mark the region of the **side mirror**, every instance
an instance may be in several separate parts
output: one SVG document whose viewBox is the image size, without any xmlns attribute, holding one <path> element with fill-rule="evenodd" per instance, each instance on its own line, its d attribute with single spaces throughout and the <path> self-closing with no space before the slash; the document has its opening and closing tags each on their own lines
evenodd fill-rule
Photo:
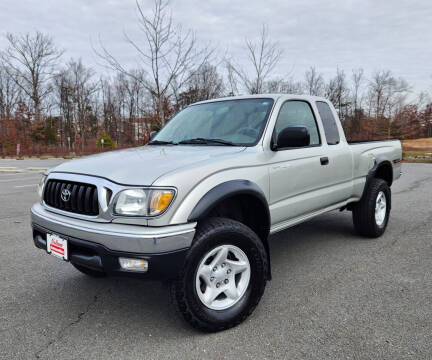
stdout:
<svg viewBox="0 0 432 360">
<path fill-rule="evenodd" d="M 158 131 L 152 131 L 151 133 L 150 131 L 149 139 L 150 141 L 157 135 Z"/>
<path fill-rule="evenodd" d="M 302 126 L 296 127 L 288 127 L 282 130 L 278 135 L 276 144 L 273 145 L 273 151 L 281 148 L 300 147 L 310 146 L 310 136 L 309 132 L 307 128 Z"/>
</svg>

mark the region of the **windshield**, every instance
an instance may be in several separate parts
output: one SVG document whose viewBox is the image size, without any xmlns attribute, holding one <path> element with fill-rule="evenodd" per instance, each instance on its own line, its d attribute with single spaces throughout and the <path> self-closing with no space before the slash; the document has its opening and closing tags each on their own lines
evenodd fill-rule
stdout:
<svg viewBox="0 0 432 360">
<path fill-rule="evenodd" d="M 150 143 L 154 145 L 161 144 L 187 144 L 218 145 L 251 146 L 256 144 L 261 136 L 273 103 L 273 99 L 256 98 L 252 99 L 246 99 L 230 100 L 199 104 L 190 106 L 179 113 L 171 120 L 165 126 Z"/>
</svg>

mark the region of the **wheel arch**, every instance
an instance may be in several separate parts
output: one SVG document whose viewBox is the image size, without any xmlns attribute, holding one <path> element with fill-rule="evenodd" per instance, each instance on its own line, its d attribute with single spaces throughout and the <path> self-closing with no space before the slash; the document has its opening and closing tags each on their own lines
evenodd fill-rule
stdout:
<svg viewBox="0 0 432 360">
<path fill-rule="evenodd" d="M 217 185 L 208 191 L 197 203 L 188 218 L 188 222 L 197 222 L 209 217 L 225 217 L 239 221 L 251 228 L 256 233 L 263 243 L 267 253 L 269 268 L 268 270 L 269 278 L 271 277 L 270 266 L 270 255 L 268 239 L 271 221 L 269 208 L 267 200 L 261 188 L 256 184 L 248 180 L 230 180 Z"/>
<path fill-rule="evenodd" d="M 393 167 L 391 162 L 386 158 L 385 158 L 379 157 L 381 158 L 376 158 L 374 166 L 370 169 L 367 178 L 367 182 L 369 182 L 371 178 L 379 178 L 384 180 L 389 184 L 387 185 L 391 186 L 393 182 Z"/>
<path fill-rule="evenodd" d="M 387 182 L 389 188 L 392 184 L 393 180 L 393 168 L 391 162 L 386 158 L 379 157 L 381 158 L 376 158 L 374 166 L 370 169 L 366 177 L 366 181 L 364 186 L 362 195 L 361 199 L 365 197 L 368 188 L 370 183 L 371 183 L 372 179 L 381 179 Z M 352 209 L 352 205 L 350 203 L 347 208 L 350 210 Z"/>
</svg>

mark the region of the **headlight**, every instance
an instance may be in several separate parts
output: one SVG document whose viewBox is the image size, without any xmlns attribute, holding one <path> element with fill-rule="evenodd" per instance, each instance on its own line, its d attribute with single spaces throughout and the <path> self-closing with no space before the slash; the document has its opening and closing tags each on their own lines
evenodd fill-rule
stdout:
<svg viewBox="0 0 432 360">
<path fill-rule="evenodd" d="M 141 189 L 131 189 L 129 190 L 125 190 L 120 192 L 117 198 L 114 208 L 114 212 L 119 215 L 140 216 L 146 216 L 146 192 Z"/>
<path fill-rule="evenodd" d="M 46 177 L 46 175 L 42 175 L 42 176 L 38 184 L 37 189 L 38 194 L 40 198 L 42 198 L 44 185 L 45 185 Z"/>
<path fill-rule="evenodd" d="M 174 191 L 165 189 L 129 189 L 119 192 L 115 201 L 113 210 L 115 215 L 134 216 L 155 216 L 160 214 L 168 208 L 174 196 Z"/>
</svg>

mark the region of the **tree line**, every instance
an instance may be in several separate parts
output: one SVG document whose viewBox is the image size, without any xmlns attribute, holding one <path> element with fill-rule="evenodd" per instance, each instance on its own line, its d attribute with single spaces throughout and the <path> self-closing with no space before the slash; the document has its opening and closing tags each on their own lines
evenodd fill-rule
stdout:
<svg viewBox="0 0 432 360">
<path fill-rule="evenodd" d="M 135 146 L 147 143 L 150 131 L 159 129 L 180 110 L 194 102 L 225 96 L 244 94 L 275 93 L 307 94 L 326 97 L 332 101 L 338 111 L 348 139 L 357 140 L 397 138 L 406 139 L 432 136 L 432 112 L 430 95 L 426 92 L 414 94 L 412 87 L 407 81 L 384 69 L 366 75 L 361 67 L 348 72 L 336 67 L 334 76 L 326 78 L 313 65 L 303 74 L 273 75 L 282 71 L 278 67 L 282 58 L 286 55 L 280 45 L 271 38 L 267 26 L 263 26 L 257 38 L 245 40 L 244 51 L 246 61 L 240 62 L 228 54 L 222 56 L 217 48 L 199 42 L 194 31 L 185 29 L 174 21 L 167 0 L 155 0 L 150 16 L 137 1 L 138 19 L 142 33 L 138 40 L 125 33 L 125 40 L 135 52 L 139 65 L 135 68 L 126 68 L 100 39 L 93 49 L 107 70 L 99 73 L 79 59 L 65 60 L 64 50 L 59 48 L 51 36 L 40 32 L 21 34 L 6 34 L 7 46 L 0 50 L 0 155 L 24 154 L 51 153 L 65 154 L 73 152 L 81 154 L 99 151 L 105 148 Z"/>
</svg>

